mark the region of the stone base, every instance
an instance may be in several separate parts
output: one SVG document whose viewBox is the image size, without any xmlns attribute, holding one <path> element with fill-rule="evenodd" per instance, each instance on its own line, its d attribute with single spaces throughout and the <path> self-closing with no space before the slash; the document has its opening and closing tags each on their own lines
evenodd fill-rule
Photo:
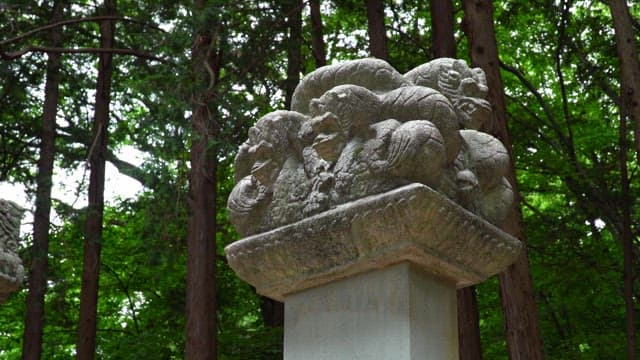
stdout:
<svg viewBox="0 0 640 360">
<path fill-rule="evenodd" d="M 285 298 L 285 331 L 284 360 L 353 360 L 358 359 L 369 360 L 382 359 L 407 360 L 411 359 L 458 360 L 458 342 L 456 308 L 456 283 L 430 275 L 408 261 L 381 269 L 361 274 L 290 295 Z"/>
</svg>

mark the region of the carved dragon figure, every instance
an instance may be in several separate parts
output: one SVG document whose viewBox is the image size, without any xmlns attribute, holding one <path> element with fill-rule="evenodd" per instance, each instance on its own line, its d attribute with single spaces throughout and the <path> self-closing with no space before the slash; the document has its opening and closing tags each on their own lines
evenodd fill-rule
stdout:
<svg viewBox="0 0 640 360">
<path fill-rule="evenodd" d="M 480 131 L 491 118 L 491 106 L 486 100 L 487 88 L 484 73 L 479 69 L 472 69 L 462 60 L 441 58 L 415 68 L 403 76 L 384 61 L 376 59 L 363 59 L 322 67 L 304 77 L 294 92 L 291 111 L 277 111 L 262 118 L 249 130 L 249 138 L 240 148 L 235 161 L 236 185 L 228 201 L 229 218 L 240 234 L 246 236 L 298 221 L 341 204 L 415 182 L 421 183 L 441 192 L 467 209 L 496 224 L 503 220 L 513 201 L 512 188 L 504 177 L 509 161 L 505 148 L 496 138 Z"/>
</svg>

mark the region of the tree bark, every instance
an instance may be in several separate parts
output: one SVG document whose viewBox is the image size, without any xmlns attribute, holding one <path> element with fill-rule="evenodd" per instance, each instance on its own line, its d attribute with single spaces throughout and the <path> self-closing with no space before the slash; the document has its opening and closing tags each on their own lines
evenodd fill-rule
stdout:
<svg viewBox="0 0 640 360">
<path fill-rule="evenodd" d="M 326 47 L 323 35 L 323 25 L 320 8 L 320 0 L 310 0 L 309 3 L 310 8 L 311 26 L 312 47 L 312 51 L 316 66 L 316 68 L 326 65 Z"/>
<path fill-rule="evenodd" d="M 469 40 L 472 64 L 481 67 L 486 74 L 489 90 L 489 99 L 493 107 L 493 121 L 486 130 L 502 141 L 509 152 L 511 160 L 511 168 L 507 176 L 513 187 L 515 200 L 513 208 L 502 227 L 507 232 L 525 242 L 520 205 L 520 196 L 517 185 L 512 150 L 512 142 L 508 132 L 504 91 L 499 69 L 499 58 L 493 23 L 493 6 L 490 0 L 463 0 L 465 16 L 464 30 Z M 505 321 L 505 326 L 509 356 L 513 360 L 534 360 L 543 358 L 541 337 L 528 261 L 526 246 L 518 260 L 499 276 L 501 297 Z"/>
<path fill-rule="evenodd" d="M 626 124 L 627 118 L 622 112 L 620 116 L 621 120 L 619 131 L 620 161 L 621 204 L 622 216 L 622 233 L 621 231 L 623 246 L 623 268 L 624 295 L 626 314 L 626 324 L 627 360 L 635 360 L 635 337 L 634 314 L 633 281 L 633 251 L 632 212 L 632 201 L 630 197 L 629 180 L 627 162 L 627 128 Z"/>
<path fill-rule="evenodd" d="M 370 41 L 370 50 L 371 56 L 388 61 L 389 59 L 387 44 L 387 40 L 385 23 L 384 4 L 382 0 L 365 0 L 368 22 L 368 33 Z"/>
<path fill-rule="evenodd" d="M 460 360 L 482 360 L 482 355 L 479 325 L 479 317 L 475 286 L 471 286 L 457 290 L 458 326 L 459 354 Z M 457 52 L 454 36 L 453 4 L 451 0 L 431 0 L 431 23 L 433 28 L 432 45 L 433 53 L 435 58 L 442 57 L 456 58 Z"/>
<path fill-rule="evenodd" d="M 192 76 L 196 87 L 192 99 L 192 143 L 190 153 L 190 186 L 189 203 L 190 209 L 188 229 L 187 250 L 186 328 L 185 360 L 216 359 L 216 278 L 215 274 L 216 238 L 217 154 L 216 138 L 219 131 L 216 119 L 216 89 L 220 71 L 220 61 L 221 53 L 216 45 L 218 33 L 217 14 L 211 14 L 207 19 L 196 19 L 195 43 L 192 48 Z M 195 0 L 193 13 L 197 16 L 206 12 L 204 0 Z"/>
<path fill-rule="evenodd" d="M 632 204 L 629 195 L 629 182 L 627 165 L 626 142 L 627 128 L 626 124 L 628 117 L 633 121 L 636 157 L 640 162 L 640 64 L 638 57 L 637 45 L 632 20 L 626 2 L 622 0 L 608 0 L 611 11 L 615 32 L 617 50 L 620 63 L 620 156 L 623 219 L 622 220 L 622 232 L 624 267 L 624 294 L 626 314 L 627 360 L 635 359 L 635 348 L 636 338 L 633 290 L 633 235 L 631 227 Z"/>
<path fill-rule="evenodd" d="M 100 254 L 102 245 L 105 171 L 105 158 L 107 153 L 110 93 L 113 68 L 112 59 L 112 54 L 102 53 L 99 58 L 94 120 L 92 132 L 93 142 L 88 151 L 88 159 L 90 166 L 90 178 L 88 199 L 89 203 L 85 228 L 83 270 L 80 300 L 80 312 L 77 341 L 77 359 L 84 360 L 94 359 L 96 345 L 97 311 L 100 265 Z M 115 23 L 111 21 L 102 21 L 100 25 L 100 47 L 105 48 L 112 48 L 114 44 Z M 116 0 L 104 0 L 104 15 L 112 15 L 116 13 Z"/>
<path fill-rule="evenodd" d="M 301 0 L 289 0 L 283 10 L 286 16 L 289 33 L 289 38 L 287 44 L 287 77 L 285 81 L 285 109 L 290 109 L 292 95 L 300 79 L 300 75 L 302 66 L 301 48 L 302 44 L 302 8 L 304 5 Z"/>
<path fill-rule="evenodd" d="M 477 300 L 475 286 L 470 286 L 457 290 L 458 327 L 459 347 L 459 360 L 482 360 L 482 351 L 479 327 L 479 317 Z"/>
<path fill-rule="evenodd" d="M 611 11 L 615 33 L 616 43 L 620 67 L 621 101 L 622 103 L 621 110 L 625 117 L 630 117 L 634 123 L 635 146 L 637 159 L 640 163 L 640 63 L 637 50 L 636 35 L 626 1 L 622 0 L 608 0 Z"/>
<path fill-rule="evenodd" d="M 454 34 L 454 10 L 452 0 L 431 0 L 431 22 L 433 30 L 432 35 L 433 54 L 434 58 L 445 57 L 456 57 L 456 44 Z"/>
<path fill-rule="evenodd" d="M 40 150 L 38 165 L 36 200 L 36 206 L 34 218 L 34 228 L 32 252 L 32 261 L 29 273 L 29 290 L 26 302 L 26 313 L 23 343 L 22 360 L 37 360 L 41 358 L 44 323 L 44 313 L 45 295 L 47 288 L 47 275 L 49 243 L 49 231 L 52 183 L 55 149 L 56 118 L 58 103 L 60 78 L 61 54 L 48 54 L 44 105 L 43 109 Z M 59 0 L 54 2 L 52 14 L 52 22 L 62 21 L 65 3 Z M 52 28 L 49 34 L 49 40 L 52 46 L 61 46 L 62 27 Z"/>
</svg>

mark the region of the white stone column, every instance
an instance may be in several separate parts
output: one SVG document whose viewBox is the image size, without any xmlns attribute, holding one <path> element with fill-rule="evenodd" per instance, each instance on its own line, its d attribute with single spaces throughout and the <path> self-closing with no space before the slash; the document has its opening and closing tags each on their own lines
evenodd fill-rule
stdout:
<svg viewBox="0 0 640 360">
<path fill-rule="evenodd" d="M 403 262 L 383 269 L 372 271 L 294 294 L 285 298 L 285 341 L 284 346 L 285 360 L 356 359 L 368 360 L 385 359 L 403 360 L 416 359 L 458 359 L 458 345 L 456 307 L 456 290 L 454 282 L 435 278 L 408 262 Z"/>
<path fill-rule="evenodd" d="M 517 258 L 522 246 L 519 241 L 430 188 L 420 184 L 411 184 L 382 194 L 365 197 L 295 223 L 243 239 L 230 245 L 225 249 L 229 263 L 239 277 L 256 287 L 258 293 L 285 302 L 285 360 L 391 359 L 396 360 L 458 360 L 456 288 L 475 284 L 503 270 Z"/>
</svg>

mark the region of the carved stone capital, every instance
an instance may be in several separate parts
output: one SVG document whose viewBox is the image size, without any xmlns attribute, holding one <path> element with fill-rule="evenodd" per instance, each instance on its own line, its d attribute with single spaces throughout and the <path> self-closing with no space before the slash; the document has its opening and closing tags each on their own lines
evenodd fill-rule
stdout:
<svg viewBox="0 0 640 360">
<path fill-rule="evenodd" d="M 404 261 L 409 261 L 425 271 L 453 282 L 459 287 L 475 284 L 502 271 L 516 259 L 522 248 L 521 242 L 427 186 L 415 183 L 382 193 L 361 198 L 291 224 L 245 238 L 229 245 L 225 250 L 230 265 L 239 277 L 254 286 L 260 294 L 282 301 L 287 295 L 361 273 L 383 268 Z"/>
</svg>

